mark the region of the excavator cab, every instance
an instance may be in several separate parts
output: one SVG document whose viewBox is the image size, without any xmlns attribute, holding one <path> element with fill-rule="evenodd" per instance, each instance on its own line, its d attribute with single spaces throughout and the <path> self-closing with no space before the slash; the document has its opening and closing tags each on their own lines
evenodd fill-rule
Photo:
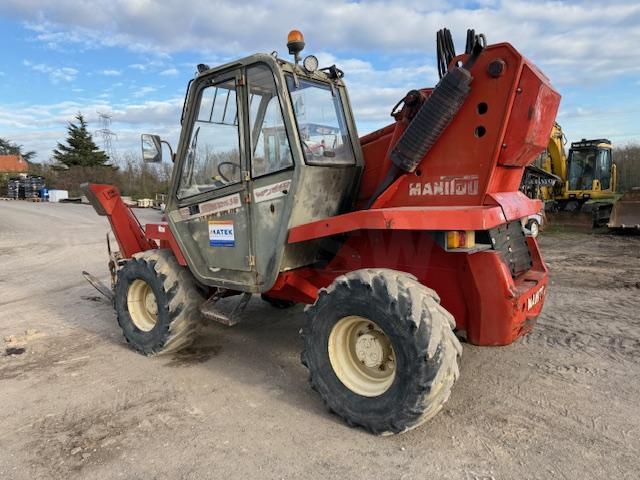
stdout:
<svg viewBox="0 0 640 480">
<path fill-rule="evenodd" d="M 191 84 L 185 102 L 182 133 L 176 154 L 170 194 L 166 207 L 168 221 L 188 265 L 199 282 L 244 292 L 262 292 L 269 289 L 281 270 L 295 268 L 316 262 L 318 251 L 315 245 L 287 245 L 287 231 L 293 226 L 342 213 L 352 205 L 363 164 L 362 153 L 341 73 L 337 69 L 315 70 L 312 62 L 304 62 L 305 67 L 265 54 L 258 54 L 215 68 L 201 67 L 201 71 Z M 157 142 L 145 142 L 142 147 L 156 148 Z M 145 158 L 157 158 L 152 152 L 144 154 Z"/>
<path fill-rule="evenodd" d="M 568 157 L 568 193 L 578 196 L 597 199 L 610 195 L 615 192 L 615 165 L 613 165 L 611 152 L 612 148 L 611 142 L 607 139 L 587 140 L 583 138 L 580 142 L 572 142 Z"/>
</svg>

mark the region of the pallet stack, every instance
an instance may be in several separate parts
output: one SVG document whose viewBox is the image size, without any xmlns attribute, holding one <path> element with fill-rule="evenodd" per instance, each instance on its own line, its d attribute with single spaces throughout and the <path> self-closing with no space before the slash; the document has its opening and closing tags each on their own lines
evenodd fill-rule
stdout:
<svg viewBox="0 0 640 480">
<path fill-rule="evenodd" d="M 7 186 L 7 197 L 13 199 L 18 199 L 19 197 L 19 179 L 11 178 L 13 179 L 9 179 Z"/>
<path fill-rule="evenodd" d="M 23 198 L 28 199 L 34 199 L 40 197 L 40 190 L 45 187 L 45 182 L 43 177 L 39 176 L 27 176 L 23 182 L 24 194 Z"/>
<path fill-rule="evenodd" d="M 45 181 L 43 177 L 27 175 L 27 176 L 9 179 L 7 186 L 7 197 L 14 199 L 35 199 L 39 198 L 41 189 L 45 188 Z"/>
</svg>

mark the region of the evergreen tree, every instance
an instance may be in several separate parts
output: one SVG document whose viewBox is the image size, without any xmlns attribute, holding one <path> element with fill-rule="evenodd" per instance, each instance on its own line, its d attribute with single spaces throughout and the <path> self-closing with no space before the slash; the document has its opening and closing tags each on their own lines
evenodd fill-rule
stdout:
<svg viewBox="0 0 640 480">
<path fill-rule="evenodd" d="M 58 143 L 57 148 L 53 150 L 53 159 L 67 167 L 80 166 L 86 167 L 101 166 L 112 168 L 118 168 L 106 162 L 110 159 L 105 152 L 99 149 L 93 140 L 92 136 L 87 129 L 87 124 L 81 112 L 75 117 L 79 123 L 75 124 L 70 122 L 67 128 L 68 132 L 68 136 L 66 141 L 68 145 Z"/>
<path fill-rule="evenodd" d="M 23 146 L 15 143 L 9 140 L 4 138 L 0 138 L 0 155 L 19 155 L 28 162 L 37 154 L 33 151 L 23 152 Z"/>
</svg>

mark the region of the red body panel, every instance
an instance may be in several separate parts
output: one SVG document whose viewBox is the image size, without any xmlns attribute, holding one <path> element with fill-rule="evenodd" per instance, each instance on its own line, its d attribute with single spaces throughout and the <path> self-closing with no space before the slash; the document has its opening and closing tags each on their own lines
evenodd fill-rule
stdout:
<svg viewBox="0 0 640 480">
<path fill-rule="evenodd" d="M 439 293 L 443 305 L 455 318 L 458 330 L 466 331 L 468 342 L 478 345 L 507 345 L 532 328 L 543 304 L 544 289 L 547 282 L 547 272 L 538 251 L 534 238 L 527 238 L 532 256 L 533 268 L 514 279 L 496 251 L 490 250 L 472 254 L 444 252 L 427 232 L 392 230 L 361 230 L 352 234 L 329 265 L 321 269 L 304 268 L 283 273 L 268 294 L 274 297 L 305 303 L 315 303 L 318 289 L 329 286 L 336 276 L 361 268 L 389 268 L 402 271 L 415 275 L 419 281 Z M 528 302 L 537 292 L 541 292 L 532 308 L 528 309 Z"/>
<path fill-rule="evenodd" d="M 170 248 L 173 252 L 179 264 L 183 266 L 187 266 L 187 263 L 170 229 L 168 223 L 162 222 L 164 223 L 150 224 L 145 224 L 145 236 L 151 240 L 156 240 L 159 242 L 160 248 Z"/>
<path fill-rule="evenodd" d="M 550 85 L 547 79 L 509 44 L 500 44 L 487 47 L 471 70 L 472 77 L 471 92 L 453 120 L 413 173 L 403 174 L 376 202 L 373 208 L 386 208 L 403 206 L 451 206 L 494 205 L 494 201 L 487 198 L 490 194 L 503 192 L 514 193 L 518 191 L 524 168 L 546 147 L 559 104 L 559 95 Z M 405 122 L 399 121 L 361 139 L 366 165 L 359 196 L 361 207 L 371 195 L 391 164 L 389 153 L 407 126 Z M 506 66 L 503 74 L 496 78 L 490 76 L 487 70 L 489 64 L 497 60 L 505 61 Z M 522 204 L 533 201 L 523 196 L 517 201 Z M 423 89 L 428 95 L 431 89 Z"/>
<path fill-rule="evenodd" d="M 502 224 L 540 212 L 541 201 L 522 201 L 521 196 L 525 196 L 520 191 L 496 195 L 494 206 L 413 207 L 405 207 L 363 210 L 348 213 L 294 227 L 289 230 L 288 242 L 293 243 L 345 233 L 357 230 L 430 230 L 434 231 L 459 230 L 487 230 Z"/>
<path fill-rule="evenodd" d="M 535 239 L 527 238 L 534 265 L 530 270 L 513 280 L 508 269 L 495 252 L 483 252 L 467 256 L 468 271 L 464 291 L 465 300 L 469 307 L 468 314 L 464 327 L 469 342 L 476 345 L 507 345 L 522 335 L 531 331 L 542 308 L 548 280 L 547 271 L 540 256 Z"/>
</svg>

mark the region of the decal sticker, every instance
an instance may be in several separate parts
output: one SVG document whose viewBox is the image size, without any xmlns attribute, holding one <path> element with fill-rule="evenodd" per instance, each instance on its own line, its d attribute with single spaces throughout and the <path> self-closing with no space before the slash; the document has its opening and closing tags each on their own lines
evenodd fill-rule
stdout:
<svg viewBox="0 0 640 480">
<path fill-rule="evenodd" d="M 223 220 L 219 221 L 208 221 L 209 239 L 209 245 L 213 247 L 235 247 L 234 223 L 230 220 Z"/>
<path fill-rule="evenodd" d="M 180 215 L 180 219 L 185 220 L 189 218 L 190 217 L 189 208 L 185 207 L 181 208 L 177 211 Z"/>
<path fill-rule="evenodd" d="M 239 193 L 207 201 L 200 204 L 180 208 L 176 213 L 172 212 L 172 218 L 174 221 L 189 220 L 201 217 L 217 214 L 228 213 L 236 210 L 242 207 L 241 198 Z"/>
<path fill-rule="evenodd" d="M 466 175 L 462 176 L 441 176 L 439 180 L 433 181 L 413 183 L 409 183 L 409 196 L 453 196 L 474 195 L 478 195 L 478 189 L 479 177 L 476 175 Z"/>
<path fill-rule="evenodd" d="M 254 199 L 255 203 L 258 203 L 271 200 L 285 196 L 286 196 L 291 184 L 291 179 L 262 187 L 256 188 L 253 191 Z"/>
<path fill-rule="evenodd" d="M 539 290 L 535 292 L 532 296 L 527 299 L 527 310 L 531 310 L 533 308 L 541 301 L 544 296 L 545 287 L 543 285 Z"/>
<path fill-rule="evenodd" d="M 236 193 L 236 194 L 212 200 L 200 204 L 200 216 L 205 215 L 222 213 L 237 209 L 241 207 L 241 201 L 240 194 Z"/>
</svg>

